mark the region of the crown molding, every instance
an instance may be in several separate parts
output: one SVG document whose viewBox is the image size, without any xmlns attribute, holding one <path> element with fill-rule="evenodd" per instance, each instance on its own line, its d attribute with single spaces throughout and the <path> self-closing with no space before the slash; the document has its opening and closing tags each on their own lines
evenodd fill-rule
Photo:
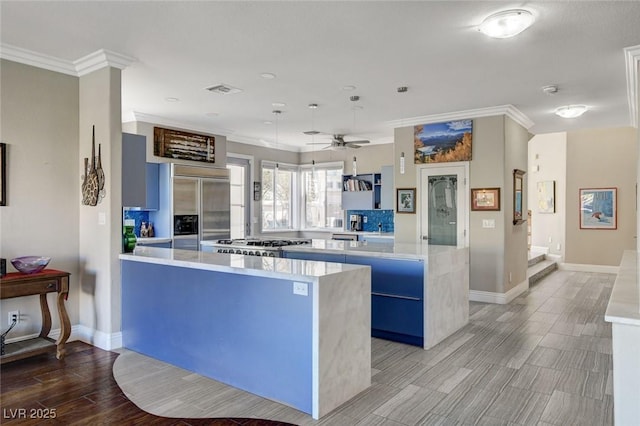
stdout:
<svg viewBox="0 0 640 426">
<path fill-rule="evenodd" d="M 446 113 L 422 116 L 403 119 L 388 121 L 385 124 L 394 128 L 417 125 L 466 119 L 470 119 L 500 115 L 506 115 L 528 130 L 534 125 L 534 122 L 528 118 L 525 114 L 512 105 L 504 105 L 498 106 Z"/>
<path fill-rule="evenodd" d="M 640 60 L 640 45 L 636 46 L 630 47 L 624 49 L 626 66 L 627 86 L 627 91 L 630 115 L 630 120 L 633 127 L 638 127 L 638 116 L 639 114 L 638 105 L 640 93 L 638 87 L 640 75 L 639 76 Z"/>
<path fill-rule="evenodd" d="M 70 61 L 63 60 L 52 56 L 42 54 L 6 44 L 0 44 L 0 58 L 56 72 L 73 76 L 77 76 L 77 72 L 73 63 Z"/>
<path fill-rule="evenodd" d="M 124 69 L 136 61 L 136 59 L 125 55 L 103 49 L 99 50 L 74 61 L 65 60 L 14 46 L 4 44 L 0 44 L 0 58 L 36 67 L 77 77 L 83 76 L 89 73 L 108 66 L 120 69 Z"/>
<path fill-rule="evenodd" d="M 103 49 L 101 49 L 72 62 L 78 75 L 79 76 L 83 76 L 102 68 L 109 67 L 117 68 L 122 70 L 126 68 L 136 61 L 136 59 L 132 57 Z"/>
</svg>

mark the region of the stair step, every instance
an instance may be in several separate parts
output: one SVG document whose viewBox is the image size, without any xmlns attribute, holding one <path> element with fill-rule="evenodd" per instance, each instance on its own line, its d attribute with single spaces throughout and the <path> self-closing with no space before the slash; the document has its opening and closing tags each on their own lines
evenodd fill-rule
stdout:
<svg viewBox="0 0 640 426">
<path fill-rule="evenodd" d="M 557 263 L 552 260 L 543 260 L 529 267 L 527 271 L 527 275 L 529 279 L 529 285 L 531 285 L 538 281 L 539 281 L 557 269 Z"/>
<path fill-rule="evenodd" d="M 530 267 L 541 262 L 545 260 L 546 258 L 544 253 L 530 253 L 529 256 L 528 262 L 528 266 Z"/>
</svg>

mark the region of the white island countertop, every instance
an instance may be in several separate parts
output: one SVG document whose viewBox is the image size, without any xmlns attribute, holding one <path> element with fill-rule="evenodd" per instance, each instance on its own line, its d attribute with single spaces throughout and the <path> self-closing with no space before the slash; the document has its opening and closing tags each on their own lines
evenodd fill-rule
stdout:
<svg viewBox="0 0 640 426">
<path fill-rule="evenodd" d="M 172 242 L 172 238 L 168 237 L 137 237 L 136 240 L 136 244 L 144 245 L 145 244 L 152 244 L 165 243 Z"/>
<path fill-rule="evenodd" d="M 360 265 L 352 265 L 336 263 L 269 257 L 245 256 L 244 255 L 211 253 L 200 251 L 185 250 L 140 246 L 135 248 L 134 253 L 124 253 L 119 256 L 120 260 L 131 261 L 213 271 L 265 277 L 292 279 L 317 278 L 341 273 L 364 267 Z"/>
<path fill-rule="evenodd" d="M 447 253 L 451 253 L 461 249 L 454 246 L 446 246 L 430 245 L 426 242 L 416 243 L 395 243 L 391 244 L 355 241 L 313 239 L 310 245 L 295 245 L 282 247 L 282 251 L 301 252 L 319 252 L 341 254 L 359 255 L 372 257 L 391 258 L 397 259 L 401 258 L 408 259 L 427 260 L 430 254 L 432 256 Z"/>
</svg>

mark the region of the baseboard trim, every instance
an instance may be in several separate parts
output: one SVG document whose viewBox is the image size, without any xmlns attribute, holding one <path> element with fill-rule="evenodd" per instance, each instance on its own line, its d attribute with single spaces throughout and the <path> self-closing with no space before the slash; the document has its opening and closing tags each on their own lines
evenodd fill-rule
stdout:
<svg viewBox="0 0 640 426">
<path fill-rule="evenodd" d="M 619 270 L 619 266 L 601 265 L 583 264 L 563 263 L 559 263 L 558 266 L 560 270 L 567 271 L 583 272 L 602 273 L 618 274 Z"/>
<path fill-rule="evenodd" d="M 82 325 L 73 325 L 71 328 L 71 332 L 68 341 L 69 342 L 78 340 L 92 345 L 104 350 L 110 350 L 117 349 L 122 347 L 122 333 L 120 332 L 110 334 L 95 330 Z M 13 343 L 34 338 L 39 336 L 39 333 L 35 333 L 8 339 L 7 338 L 6 343 Z M 52 339 L 57 340 L 60 336 L 61 330 L 58 328 L 50 331 L 48 337 Z"/>
<path fill-rule="evenodd" d="M 524 292 L 528 290 L 529 286 L 529 281 L 527 279 L 505 293 L 488 292 L 484 291 L 472 290 L 469 291 L 469 301 L 500 304 L 507 304 Z"/>
</svg>

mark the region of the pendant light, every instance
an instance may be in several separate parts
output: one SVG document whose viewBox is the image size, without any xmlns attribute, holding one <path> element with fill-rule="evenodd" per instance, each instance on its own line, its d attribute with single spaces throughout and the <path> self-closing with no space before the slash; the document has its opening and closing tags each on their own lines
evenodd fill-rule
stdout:
<svg viewBox="0 0 640 426">
<path fill-rule="evenodd" d="M 400 174 L 405 174 L 405 155 L 404 151 L 402 151 L 400 157 L 400 165 L 399 170 L 400 168 Z M 401 86 L 397 88 L 397 92 L 400 93 L 405 93 L 408 91 L 408 87 L 404 86 Z M 402 120 L 401 127 L 405 126 L 404 125 L 403 121 L 404 119 L 403 117 Z M 404 113 L 403 116 L 404 117 Z"/>
<path fill-rule="evenodd" d="M 275 116 L 275 135 L 276 145 L 275 149 L 277 150 L 279 145 L 278 140 L 278 117 L 280 113 L 281 115 L 282 110 L 273 110 L 272 112 Z M 277 171 L 279 168 L 279 164 L 277 161 L 275 167 Z M 278 155 L 277 152 L 276 155 Z"/>
<path fill-rule="evenodd" d="M 352 132 L 356 134 L 356 112 L 358 109 L 362 109 L 362 107 L 356 104 L 352 107 L 353 113 L 353 121 Z M 355 156 L 353 157 L 352 170 L 353 168 L 352 173 L 353 176 L 357 176 L 357 160 Z M 358 102 L 360 98 L 359 96 L 355 95 L 354 95 L 350 97 L 350 101 L 354 102 Z"/>
<path fill-rule="evenodd" d="M 310 133 L 312 138 L 312 145 L 315 145 L 315 136 L 316 133 L 314 125 L 314 113 L 318 106 L 318 105 L 314 103 L 309 103 L 308 107 L 311 111 L 311 120 L 312 124 Z M 312 149 L 312 162 L 311 175 L 310 184 L 314 189 L 316 185 L 316 179 L 315 156 L 315 146 Z"/>
</svg>

